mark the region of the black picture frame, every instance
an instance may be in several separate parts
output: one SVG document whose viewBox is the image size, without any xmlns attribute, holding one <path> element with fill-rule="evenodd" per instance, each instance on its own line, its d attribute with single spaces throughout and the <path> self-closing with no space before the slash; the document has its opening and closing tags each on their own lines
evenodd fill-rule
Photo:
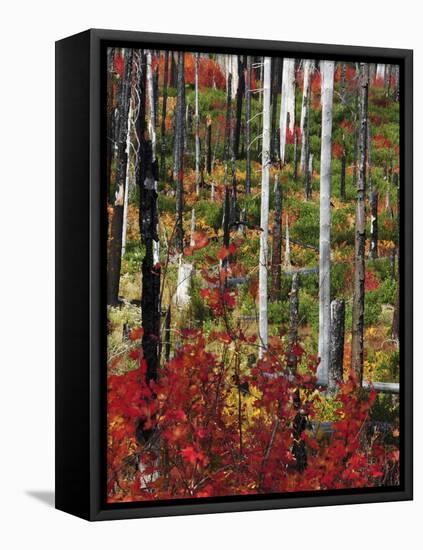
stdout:
<svg viewBox="0 0 423 550">
<path fill-rule="evenodd" d="M 56 42 L 56 508 L 88 520 L 101 520 L 331 505 L 408 500 L 412 499 L 413 361 L 413 121 L 413 54 L 411 50 L 269 41 L 92 29 Z M 108 505 L 105 501 L 105 351 L 105 240 L 104 176 L 101 159 L 104 151 L 102 117 L 104 98 L 104 76 L 100 70 L 105 48 L 110 44 L 210 52 L 243 53 L 325 59 L 394 63 L 400 65 L 400 136 L 401 172 L 400 267 L 401 284 L 400 349 L 401 370 L 400 385 L 401 409 L 401 483 L 399 487 L 330 491 L 300 494 L 230 497 Z"/>
</svg>

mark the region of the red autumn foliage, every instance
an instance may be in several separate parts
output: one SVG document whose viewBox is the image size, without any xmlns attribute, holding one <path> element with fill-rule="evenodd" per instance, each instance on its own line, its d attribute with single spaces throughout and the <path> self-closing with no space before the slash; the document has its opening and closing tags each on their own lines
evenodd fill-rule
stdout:
<svg viewBox="0 0 423 550">
<path fill-rule="evenodd" d="M 392 144 L 390 140 L 384 136 L 380 134 L 375 134 L 373 137 L 374 147 L 377 149 L 381 149 L 386 148 L 390 149 L 392 148 Z"/>
<path fill-rule="evenodd" d="M 315 71 L 312 76 L 311 83 L 311 90 L 313 94 L 319 94 L 320 96 L 321 90 L 321 77 L 320 72 L 316 71 Z"/>
<path fill-rule="evenodd" d="M 344 148 L 342 144 L 335 142 L 332 146 L 332 156 L 337 159 L 340 159 L 342 156 Z"/>
<path fill-rule="evenodd" d="M 365 281 L 364 285 L 366 291 L 371 291 L 376 290 L 379 288 L 380 284 L 379 280 L 376 274 L 372 271 L 367 269 L 365 273 Z"/>
<path fill-rule="evenodd" d="M 124 59 L 122 54 L 121 51 L 119 51 L 115 53 L 115 54 L 113 62 L 113 72 L 120 76 L 118 77 L 123 77 L 124 71 Z"/>
<path fill-rule="evenodd" d="M 286 143 L 289 144 L 294 144 L 295 140 L 295 132 L 297 136 L 297 143 L 301 143 L 301 130 L 299 127 L 295 127 L 293 132 L 288 127 L 286 130 Z"/>
<path fill-rule="evenodd" d="M 199 85 L 200 89 L 215 87 L 219 89 L 225 89 L 226 85 L 226 79 L 219 66 L 214 60 L 200 56 L 199 67 Z M 186 84 L 195 85 L 195 58 L 193 54 L 187 53 L 185 56 L 185 80 Z"/>
<path fill-rule="evenodd" d="M 332 435 L 321 438 L 312 427 L 321 397 L 315 390 L 317 361 L 307 357 L 302 345 L 296 344 L 288 353 L 281 339 L 273 335 L 269 340 L 268 352 L 247 370 L 241 371 L 236 361 L 222 360 L 223 356 L 248 357 L 257 347 L 255 335 L 246 335 L 238 325 L 232 327 L 225 313 L 234 306 L 237 295 L 224 285 L 229 268 L 220 268 L 216 258 L 215 263 L 202 270 L 204 282 L 203 293 L 214 315 L 223 319 L 226 330 L 206 335 L 200 328 L 180 331 L 184 341 L 170 361 L 162 365 L 158 382 L 146 380 L 147 364 L 140 356 L 137 368 L 122 375 L 108 377 L 108 502 L 121 502 L 164 499 L 339 489 L 379 486 L 387 475 L 398 478 L 399 451 L 396 445 L 383 444 L 378 437 L 366 438 L 365 425 L 376 397 L 375 391 L 365 394 L 360 390 L 353 376 L 339 387 Z M 299 368 L 292 376 L 288 376 L 287 358 L 293 354 L 297 357 Z M 257 414 L 247 418 L 247 397 Z M 306 428 L 297 433 L 298 418 L 305 419 Z M 300 464 L 299 449 L 306 452 L 308 458 Z M 138 435 L 141 426 L 143 434 L 155 434 L 142 440 Z M 217 341 L 222 351 L 211 351 Z"/>
</svg>

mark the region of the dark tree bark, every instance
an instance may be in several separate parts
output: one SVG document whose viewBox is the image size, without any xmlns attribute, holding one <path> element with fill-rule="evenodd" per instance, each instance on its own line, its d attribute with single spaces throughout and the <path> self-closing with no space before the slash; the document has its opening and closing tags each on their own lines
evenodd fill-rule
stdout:
<svg viewBox="0 0 423 550">
<path fill-rule="evenodd" d="M 108 256 L 107 287 L 107 304 L 115 306 L 119 304 L 119 290 L 121 263 L 122 235 L 124 200 L 126 175 L 127 165 L 127 155 L 126 146 L 128 126 L 128 116 L 130 104 L 131 92 L 132 60 L 133 50 L 126 48 L 124 51 L 124 75 L 119 92 L 118 103 L 118 128 L 117 141 L 116 164 L 115 197 L 114 196 Z"/>
<path fill-rule="evenodd" d="M 364 290 L 365 272 L 365 250 L 366 228 L 365 203 L 366 172 L 367 138 L 368 96 L 368 65 L 360 62 L 359 79 L 360 109 L 359 124 L 359 163 L 357 185 L 357 195 L 356 218 L 354 288 L 352 318 L 352 342 L 351 365 L 356 374 L 358 382 L 362 384 L 363 370 L 364 346 L 364 304 L 365 294 Z"/>
<path fill-rule="evenodd" d="M 112 160 L 114 157 L 114 150 L 116 139 L 116 133 L 115 114 L 114 99 L 112 91 L 113 91 L 114 69 L 114 63 L 116 52 L 116 48 L 108 48 L 107 53 L 107 91 L 108 89 L 107 98 L 107 135 L 106 158 L 107 176 L 106 174 L 108 189 L 108 195 L 110 194 L 111 182 L 111 170 Z"/>
<path fill-rule="evenodd" d="M 231 167 L 232 194 L 231 197 L 231 223 L 234 223 L 237 219 L 237 190 L 236 167 L 236 129 L 233 110 L 231 110 L 230 118 L 230 145 Z"/>
<path fill-rule="evenodd" d="M 238 83 L 236 97 L 236 118 L 234 140 L 234 150 L 235 158 L 239 158 L 239 149 L 241 132 L 242 112 L 242 106 L 244 95 L 245 90 L 244 67 L 244 63 L 243 56 L 238 56 Z"/>
<path fill-rule="evenodd" d="M 343 145 L 341 161 L 341 165 L 340 186 L 340 199 L 343 201 L 347 200 L 346 199 L 346 149 L 344 135 L 343 136 Z"/>
<path fill-rule="evenodd" d="M 227 249 L 230 244 L 230 227 L 231 219 L 230 221 L 231 215 L 231 191 L 225 182 L 224 200 L 223 217 L 222 223 L 223 229 L 223 244 Z M 224 267 L 228 264 L 228 256 L 221 262 Z"/>
<path fill-rule="evenodd" d="M 175 152 L 176 184 L 176 214 L 175 237 L 175 242 L 176 248 L 179 253 L 183 252 L 184 239 L 183 220 L 184 199 L 183 178 L 184 132 L 185 134 L 185 96 L 184 67 L 184 53 L 179 51 L 178 56 L 177 83 L 177 100 L 176 111 L 175 134 Z"/>
<path fill-rule="evenodd" d="M 169 305 L 167 310 L 165 324 L 165 333 L 164 354 L 164 358 L 166 363 L 168 363 L 170 359 L 171 343 L 171 306 Z"/>
<path fill-rule="evenodd" d="M 311 108 L 310 104 L 311 100 L 311 84 L 308 91 L 307 104 L 306 116 L 305 129 L 305 135 L 301 137 L 305 140 L 304 153 L 304 159 L 305 163 L 304 170 L 304 197 L 307 201 L 311 196 L 311 186 L 310 161 L 310 126 Z"/>
<path fill-rule="evenodd" d="M 165 53 L 164 68 L 164 80 L 163 85 L 162 108 L 161 131 L 161 150 L 160 171 L 160 175 L 163 182 L 166 177 L 166 149 L 167 151 L 166 142 L 166 115 L 167 107 L 168 85 L 168 78 L 169 52 L 167 49 Z"/>
<path fill-rule="evenodd" d="M 331 304 L 331 323 L 330 346 L 329 380 L 329 390 L 334 390 L 339 383 L 343 381 L 343 370 L 344 348 L 345 320 L 345 304 L 344 300 L 333 300 Z"/>
<path fill-rule="evenodd" d="M 224 147 L 223 159 L 225 163 L 228 160 L 229 150 L 230 135 L 231 117 L 231 91 L 232 75 L 233 74 L 229 73 L 227 83 L 227 92 L 226 111 L 225 124 Z"/>
<path fill-rule="evenodd" d="M 272 236 L 272 255 L 271 264 L 272 286 L 270 296 L 273 301 L 279 300 L 281 293 L 281 273 L 282 251 L 282 187 L 278 180 L 276 184 L 275 196 L 274 222 Z"/>
<path fill-rule="evenodd" d="M 246 172 L 245 191 L 246 195 L 250 194 L 251 190 L 251 121 L 251 69 L 251 56 L 247 56 L 247 60 L 245 74 L 245 91 L 246 111 L 245 134 L 246 163 Z"/>
<path fill-rule="evenodd" d="M 359 86 L 357 86 L 357 90 L 355 96 L 355 119 L 354 142 L 354 149 L 353 180 L 353 186 L 357 186 L 357 173 L 358 151 L 359 129 L 359 124 L 358 120 L 359 114 Z"/>
<path fill-rule="evenodd" d="M 392 325 L 392 338 L 399 342 L 400 332 L 400 268 L 400 225 L 400 188 L 397 181 L 396 183 L 397 185 L 397 245 L 396 249 L 397 255 L 397 263 L 398 267 L 397 278 L 397 295 L 394 310 Z"/>
<path fill-rule="evenodd" d="M 177 87 L 177 66 L 175 60 L 175 56 L 176 52 L 171 52 L 170 55 L 171 60 L 170 81 L 170 85 L 173 89 Z"/>
<path fill-rule="evenodd" d="M 209 176 L 211 175 L 212 171 L 212 149 L 211 145 L 212 129 L 212 121 L 210 115 L 207 115 L 206 130 L 206 169 Z"/>
<path fill-rule="evenodd" d="M 367 123 L 367 186 L 369 194 L 369 199 L 371 203 L 372 197 L 373 186 L 372 183 L 372 150 L 371 143 L 372 145 L 371 136 L 371 132 L 370 121 L 368 118 Z"/>
<path fill-rule="evenodd" d="M 271 156 L 272 162 L 276 162 L 279 157 L 277 134 L 277 108 L 279 91 L 281 90 L 282 68 L 282 58 L 272 58 L 272 80 L 273 78 L 272 87 L 271 112 Z"/>
<path fill-rule="evenodd" d="M 292 283 L 290 295 L 290 308 L 289 306 L 290 315 L 288 339 L 288 367 L 291 372 L 295 373 L 297 366 L 297 354 L 292 352 L 294 347 L 298 341 L 299 310 L 299 276 L 296 272 L 292 278 Z"/>
<path fill-rule="evenodd" d="M 378 256 L 378 202 L 379 196 L 377 191 L 372 191 L 371 196 L 371 238 L 369 255 L 370 259 L 376 259 Z"/>
</svg>

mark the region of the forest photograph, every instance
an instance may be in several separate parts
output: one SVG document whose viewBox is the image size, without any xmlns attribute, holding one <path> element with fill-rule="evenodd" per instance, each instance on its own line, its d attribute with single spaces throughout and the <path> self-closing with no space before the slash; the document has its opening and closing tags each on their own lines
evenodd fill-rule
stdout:
<svg viewBox="0 0 423 550">
<path fill-rule="evenodd" d="M 107 379 L 107 504 L 333 491 L 400 486 L 400 119 L 400 67 L 388 64 L 222 53 L 113 47 L 108 47 L 103 69 L 106 83 L 104 170 L 107 194 Z"/>
</svg>

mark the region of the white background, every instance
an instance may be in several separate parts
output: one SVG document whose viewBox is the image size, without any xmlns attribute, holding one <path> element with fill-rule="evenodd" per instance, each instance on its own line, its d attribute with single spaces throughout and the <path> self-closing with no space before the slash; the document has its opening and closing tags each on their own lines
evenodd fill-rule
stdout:
<svg viewBox="0 0 423 550">
<path fill-rule="evenodd" d="M 169 549 L 236 549 L 265 548 L 362 549 L 373 548 L 396 549 L 403 545 L 417 548 L 421 545 L 422 505 L 422 430 L 423 410 L 418 400 L 415 410 L 416 442 L 415 501 L 411 502 L 140 520 L 91 524 L 57 511 L 50 505 L 54 483 L 54 277 L 54 41 L 91 27 L 285 40 L 410 48 L 415 49 L 415 118 L 416 136 L 415 205 L 423 204 L 421 157 L 422 98 L 417 92 L 422 90 L 422 20 L 417 1 L 324 0 L 256 1 L 122 0 L 25 1 L 11 0 L 2 3 L 0 42 L 0 226 L 0 338 L 0 525 L 0 545 L 6 549 L 24 548 L 69 549 L 95 547 L 101 550 L 142 548 Z M 416 332 L 415 377 L 416 395 L 422 395 L 420 313 L 422 309 L 421 262 L 419 247 L 423 239 L 423 225 L 417 216 L 415 227 L 416 257 Z"/>
</svg>

